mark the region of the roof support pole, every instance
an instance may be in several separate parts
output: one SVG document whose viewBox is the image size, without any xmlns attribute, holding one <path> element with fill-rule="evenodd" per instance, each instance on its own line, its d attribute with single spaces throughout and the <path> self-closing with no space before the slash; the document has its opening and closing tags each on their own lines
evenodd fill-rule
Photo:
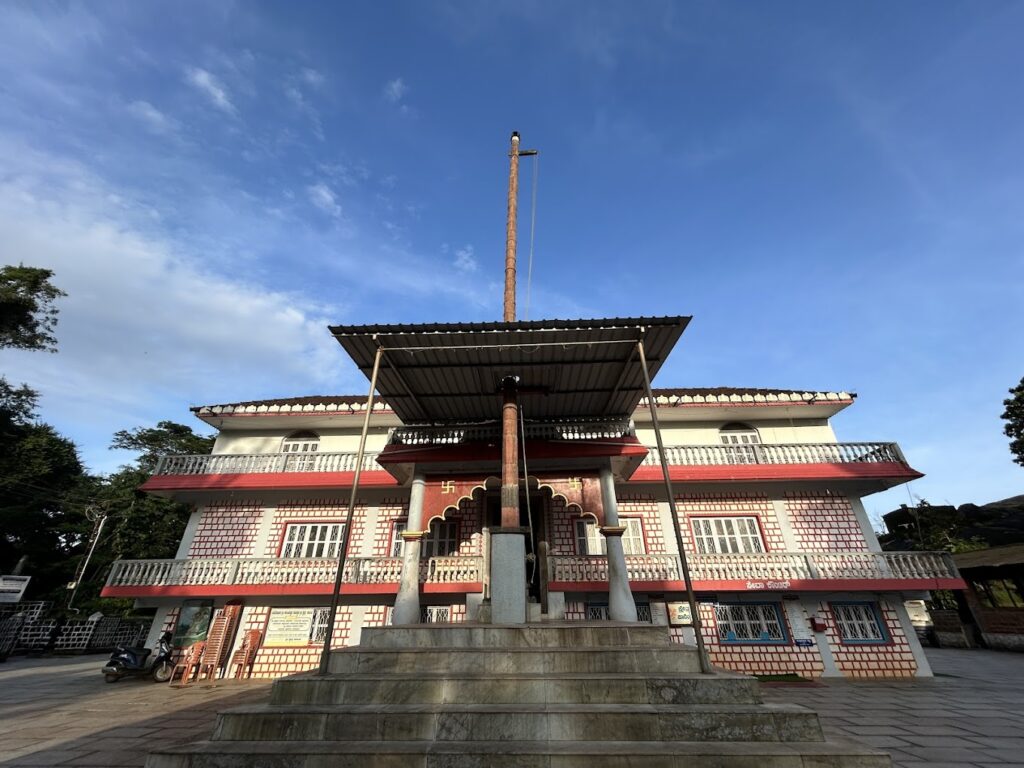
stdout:
<svg viewBox="0 0 1024 768">
<path fill-rule="evenodd" d="M 639 340 L 636 344 L 644 380 L 645 390 L 651 417 L 671 515 L 679 556 L 687 600 L 689 604 L 701 670 L 704 674 L 712 674 L 712 670 L 703 639 L 700 615 L 696 603 L 676 505 L 667 460 L 660 429 L 643 342 Z"/>
<path fill-rule="evenodd" d="M 378 343 L 376 350 L 360 439 L 358 446 L 355 468 L 345 523 L 340 548 L 337 568 L 331 598 L 326 634 L 320 659 L 318 674 L 322 676 L 328 674 L 331 648 L 345 565 L 352 526 L 352 522 L 364 457 L 367 436 L 373 405 L 379 370 L 384 348 Z"/>
</svg>

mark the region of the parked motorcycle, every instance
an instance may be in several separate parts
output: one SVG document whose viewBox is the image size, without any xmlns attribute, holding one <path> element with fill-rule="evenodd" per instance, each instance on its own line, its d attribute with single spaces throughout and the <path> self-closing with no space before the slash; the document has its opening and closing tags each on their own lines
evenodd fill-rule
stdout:
<svg viewBox="0 0 1024 768">
<path fill-rule="evenodd" d="M 166 682 L 170 679 L 173 669 L 171 641 L 172 636 L 170 632 L 164 632 L 159 639 L 156 654 L 151 660 L 151 649 L 143 648 L 130 648 L 123 646 L 118 646 L 102 670 L 106 682 L 111 683 L 116 682 L 123 677 L 137 675 L 149 675 L 156 682 Z"/>
</svg>

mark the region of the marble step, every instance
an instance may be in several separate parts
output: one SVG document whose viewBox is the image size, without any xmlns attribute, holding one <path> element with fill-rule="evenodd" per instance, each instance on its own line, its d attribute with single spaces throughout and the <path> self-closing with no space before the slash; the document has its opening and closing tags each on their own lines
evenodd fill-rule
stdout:
<svg viewBox="0 0 1024 768">
<path fill-rule="evenodd" d="M 321 677 L 311 674 L 297 675 L 277 680 L 272 687 L 271 704 L 438 704 L 442 703 L 543 704 L 553 703 L 638 704 L 756 704 L 762 700 L 755 678 L 732 673 L 700 674 L 583 673 L 505 674 L 476 671 L 457 673 L 357 673 Z"/>
<path fill-rule="evenodd" d="M 329 669 L 330 673 L 383 672 L 438 672 L 455 673 L 485 671 L 493 673 L 524 673 L 539 674 L 576 672 L 589 673 L 628 673 L 632 672 L 671 673 L 699 673 L 699 660 L 695 650 L 679 646 L 650 647 L 614 646 L 610 645 L 595 647 L 578 646 L 533 648 L 527 647 L 500 648 L 438 647 L 377 648 L 360 645 L 332 652 Z"/>
<path fill-rule="evenodd" d="M 150 755 L 145 768 L 624 768 L 842 768 L 892 768 L 888 754 L 845 741 L 732 743 L 720 742 L 604 741 L 600 742 L 504 741 L 497 742 L 419 741 L 327 741 L 279 742 L 224 741 L 195 743 L 162 749 Z"/>
<path fill-rule="evenodd" d="M 798 705 L 677 705 L 623 704 L 515 705 L 480 704 L 474 705 L 441 704 L 437 705 L 346 705 L 324 706 L 294 705 L 256 705 L 240 707 L 221 714 L 213 737 L 215 741 L 299 741 L 318 740 L 341 741 L 395 741 L 418 740 L 455 741 L 523 741 L 527 740 L 576 741 L 716 741 L 739 742 L 792 741 L 807 742 L 824 740 L 816 714 Z"/>
<path fill-rule="evenodd" d="M 552 648 L 615 646 L 652 647 L 672 645 L 668 627 L 646 624 L 607 622 L 546 622 L 542 624 L 504 625 L 466 623 L 454 624 L 426 624 L 392 627 L 369 627 L 362 630 L 359 644 L 364 648 L 424 648 L 428 647 L 459 648 Z"/>
</svg>

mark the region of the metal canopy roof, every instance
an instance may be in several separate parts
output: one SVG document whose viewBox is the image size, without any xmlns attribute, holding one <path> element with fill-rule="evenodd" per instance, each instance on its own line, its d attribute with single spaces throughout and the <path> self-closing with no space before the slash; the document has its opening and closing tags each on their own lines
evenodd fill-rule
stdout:
<svg viewBox="0 0 1024 768">
<path fill-rule="evenodd" d="M 690 321 L 689 317 L 640 318 L 402 325 L 331 326 L 330 330 L 359 368 L 369 379 L 378 345 L 385 349 L 378 377 L 377 391 L 404 423 L 474 422 L 499 418 L 502 404 L 501 381 L 510 376 L 518 376 L 519 402 L 525 419 L 546 419 L 584 417 L 629 417 L 644 394 L 642 373 L 636 353 L 636 342 L 642 338 L 652 379 Z"/>
</svg>

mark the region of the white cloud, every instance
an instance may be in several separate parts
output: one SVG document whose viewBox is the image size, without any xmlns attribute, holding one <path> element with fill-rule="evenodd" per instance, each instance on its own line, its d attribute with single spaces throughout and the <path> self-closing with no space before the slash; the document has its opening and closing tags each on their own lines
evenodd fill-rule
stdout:
<svg viewBox="0 0 1024 768">
<path fill-rule="evenodd" d="M 156 133 L 163 134 L 172 133 L 175 129 L 175 124 L 170 118 L 147 101 L 139 100 L 128 104 L 127 111 L 143 123 L 147 128 Z"/>
<path fill-rule="evenodd" d="M 318 87 L 324 83 L 326 77 L 320 72 L 311 68 L 304 68 L 301 73 L 302 78 L 309 86 Z"/>
<path fill-rule="evenodd" d="M 476 272 L 479 266 L 474 254 L 474 250 L 473 246 L 468 244 L 455 251 L 455 258 L 452 265 L 458 270 L 462 272 Z"/>
<path fill-rule="evenodd" d="M 408 86 L 404 82 L 403 78 L 400 77 L 388 82 L 384 88 L 384 96 L 387 101 L 393 104 L 397 104 L 401 102 L 408 90 Z"/>
<path fill-rule="evenodd" d="M 339 217 L 341 213 L 341 207 L 337 202 L 334 192 L 324 182 L 320 182 L 307 188 L 308 197 L 311 203 L 322 211 L 333 217 Z"/>
<path fill-rule="evenodd" d="M 192 67 L 187 72 L 187 81 L 209 98 L 213 105 L 219 109 L 229 114 L 236 114 L 237 110 L 229 98 L 225 88 L 219 79 L 205 69 Z"/>
<path fill-rule="evenodd" d="M 58 355 L 4 350 L 2 367 L 9 380 L 28 383 L 42 392 L 41 412 L 47 421 L 76 435 L 94 469 L 113 470 L 118 459 L 104 449 L 115 429 L 152 423 L 163 417 L 188 422 L 187 404 L 338 388 L 338 349 L 324 327 L 341 312 L 301 295 L 262 286 L 242 276 L 225 276 L 151 227 L 145 208 L 120 195 L 75 164 L 0 140 L 3 157 L 12 158 L 13 173 L 0 181 L 0 231 L 5 232 L 0 261 L 14 260 L 55 270 L 54 282 L 69 295 L 59 301 Z"/>
</svg>

